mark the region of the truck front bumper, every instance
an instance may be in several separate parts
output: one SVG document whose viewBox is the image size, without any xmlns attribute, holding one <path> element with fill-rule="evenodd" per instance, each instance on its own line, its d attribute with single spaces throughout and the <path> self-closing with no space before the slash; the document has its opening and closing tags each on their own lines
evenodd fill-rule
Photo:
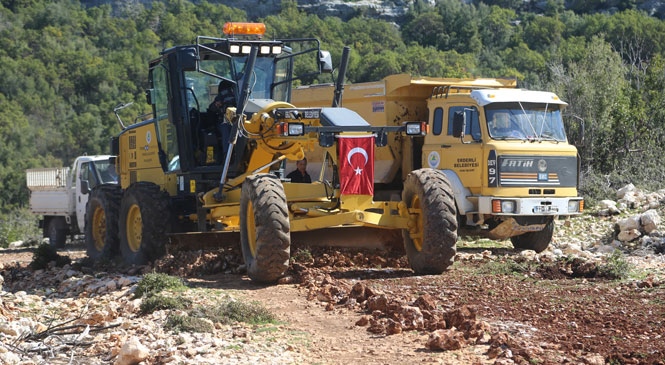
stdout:
<svg viewBox="0 0 665 365">
<path fill-rule="evenodd" d="M 505 197 L 483 196 L 478 199 L 478 213 L 485 215 L 520 216 L 561 216 L 578 215 L 582 213 L 584 206 L 584 200 L 580 197 L 550 198 L 551 197 L 529 198 Z"/>
</svg>

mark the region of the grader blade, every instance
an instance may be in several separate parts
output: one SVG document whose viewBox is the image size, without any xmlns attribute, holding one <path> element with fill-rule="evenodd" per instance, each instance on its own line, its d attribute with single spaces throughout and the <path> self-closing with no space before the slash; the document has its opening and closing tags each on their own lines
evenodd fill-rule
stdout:
<svg viewBox="0 0 665 365">
<path fill-rule="evenodd" d="M 240 247 L 240 237 L 239 232 L 192 232 L 188 233 L 179 233 L 169 235 L 169 241 L 167 245 L 167 252 L 172 253 L 185 251 L 204 250 L 211 250 L 215 249 Z"/>
<path fill-rule="evenodd" d="M 369 249 L 396 249 L 403 250 L 403 240 L 401 230 L 375 228 L 358 226 L 359 227 L 339 227 L 319 229 L 310 231 L 292 232 L 291 237 L 292 243 L 313 246 L 320 246 Z"/>
</svg>

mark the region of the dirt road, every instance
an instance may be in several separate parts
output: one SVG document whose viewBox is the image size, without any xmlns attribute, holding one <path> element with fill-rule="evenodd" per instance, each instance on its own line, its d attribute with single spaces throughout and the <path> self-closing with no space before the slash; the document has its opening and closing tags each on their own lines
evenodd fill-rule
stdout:
<svg viewBox="0 0 665 365">
<path fill-rule="evenodd" d="M 185 277 L 192 293 L 204 301 L 217 296 L 230 296 L 260 302 L 280 319 L 280 325 L 268 331 L 259 327 L 243 327 L 240 336 L 237 328 L 216 331 L 211 337 L 239 337 L 241 341 L 209 355 L 226 357 L 230 348 L 237 362 L 331 364 L 474 363 L 478 364 L 509 363 L 665 364 L 665 266 L 661 256 L 626 257 L 633 270 L 630 279 L 612 281 L 605 276 L 602 262 L 578 259 L 556 259 L 552 254 L 538 255 L 519 253 L 503 248 L 459 248 L 456 262 L 448 272 L 438 276 L 414 276 L 401 253 L 305 247 L 294 249 L 294 265 L 280 285 L 258 286 L 241 274 L 234 273 L 240 263 L 238 252 L 191 252 L 168 257 L 143 271 L 157 270 Z M 21 312 L 8 293 L 26 292 L 40 294 L 51 307 L 85 300 L 87 306 L 97 299 L 108 306 L 125 300 L 132 285 L 95 295 L 77 285 L 65 285 L 66 279 L 79 275 L 76 264 L 66 268 L 35 272 L 25 267 L 32 259 L 31 249 L 1 251 L 0 262 L 4 279 L 4 320 L 28 315 L 27 311 Z M 132 322 L 121 336 L 148 336 L 145 342 L 166 341 L 173 335 L 160 329 L 146 330 L 160 321 L 117 309 L 114 320 Z M 120 345 L 118 335 L 109 330 L 92 339 L 101 342 L 75 353 L 79 362 L 94 359 L 96 363 L 112 363 Z M 111 267 L 81 267 L 83 277 L 105 285 L 104 280 L 141 274 L 135 268 Z M 144 363 L 165 363 L 164 358 L 203 362 L 193 350 L 176 346 L 173 353 L 155 346 L 155 354 L 165 352 L 169 355 L 152 355 Z M 70 245 L 62 254 L 80 262 L 84 254 L 80 247 Z M 43 321 L 43 312 L 36 311 L 34 321 Z M 213 340 L 199 338 L 193 344 Z"/>
</svg>

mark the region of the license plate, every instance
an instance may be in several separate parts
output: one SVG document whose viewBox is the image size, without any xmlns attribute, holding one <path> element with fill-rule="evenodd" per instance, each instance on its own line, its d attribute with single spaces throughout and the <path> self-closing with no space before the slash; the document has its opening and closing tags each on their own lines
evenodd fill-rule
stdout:
<svg viewBox="0 0 665 365">
<path fill-rule="evenodd" d="M 536 213 L 544 214 L 545 213 L 553 213 L 558 212 L 558 208 L 556 206 L 546 205 L 542 205 L 540 206 L 536 206 L 533 208 L 533 212 Z"/>
</svg>

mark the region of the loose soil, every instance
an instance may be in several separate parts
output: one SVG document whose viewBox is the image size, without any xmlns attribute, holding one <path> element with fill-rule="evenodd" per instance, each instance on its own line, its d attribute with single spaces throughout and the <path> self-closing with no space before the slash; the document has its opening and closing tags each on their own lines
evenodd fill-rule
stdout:
<svg viewBox="0 0 665 365">
<path fill-rule="evenodd" d="M 503 248 L 459 248 L 455 263 L 445 274 L 434 276 L 414 276 L 400 250 L 388 251 L 303 247 L 293 247 L 294 261 L 287 276 L 278 285 L 264 286 L 254 283 L 242 274 L 241 255 L 235 249 L 181 252 L 166 257 L 150 267 L 140 268 L 145 272 L 154 270 L 184 277 L 190 287 L 223 290 L 246 299 L 260 302 L 283 322 L 280 333 L 269 334 L 287 339 L 291 346 L 290 351 L 297 353 L 310 364 L 399 364 L 422 363 L 458 364 L 550 364 L 571 363 L 594 364 L 665 364 L 665 268 L 661 256 L 627 257 L 635 269 L 632 279 L 609 280 L 597 262 L 577 259 L 553 260 L 551 255 L 539 255 L 535 258 Z M 40 284 L 21 282 L 21 272 L 33 258 L 32 249 L 1 250 L 0 258 L 5 291 L 34 290 Z M 70 244 L 60 253 L 85 267 L 84 250 L 80 245 Z M 137 268 L 103 267 L 105 274 L 135 273 Z"/>
</svg>

